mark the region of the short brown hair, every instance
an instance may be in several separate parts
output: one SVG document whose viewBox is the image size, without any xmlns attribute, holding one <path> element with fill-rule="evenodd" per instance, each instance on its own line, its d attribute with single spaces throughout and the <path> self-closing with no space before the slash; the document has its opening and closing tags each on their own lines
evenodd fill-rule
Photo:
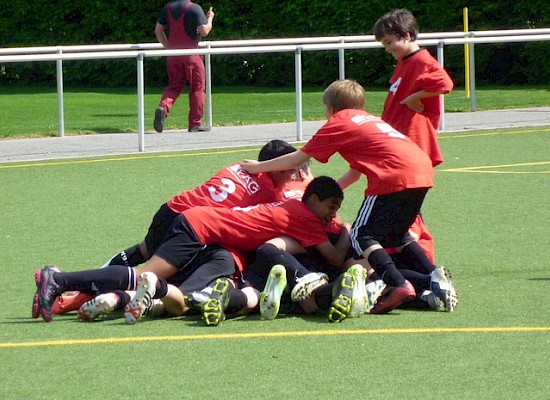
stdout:
<svg viewBox="0 0 550 400">
<path fill-rule="evenodd" d="M 373 30 L 374 35 L 377 41 L 380 41 L 385 34 L 392 34 L 397 36 L 400 38 L 404 37 L 409 32 L 412 41 L 416 40 L 419 32 L 417 23 L 415 18 L 411 12 L 405 9 L 394 9 L 378 19 L 374 25 Z"/>
<path fill-rule="evenodd" d="M 359 109 L 363 110 L 365 106 L 365 92 L 363 87 L 357 82 L 353 80 L 345 79 L 335 81 L 324 90 L 323 97 L 323 101 L 326 106 L 333 108 L 335 112 L 345 109 Z"/>
</svg>

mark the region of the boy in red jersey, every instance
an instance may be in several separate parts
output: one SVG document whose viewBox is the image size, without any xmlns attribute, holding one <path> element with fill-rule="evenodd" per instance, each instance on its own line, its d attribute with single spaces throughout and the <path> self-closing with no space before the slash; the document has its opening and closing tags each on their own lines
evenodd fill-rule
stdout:
<svg viewBox="0 0 550 400">
<path fill-rule="evenodd" d="M 365 198 L 351 232 L 352 245 L 357 254 L 365 258 L 386 284 L 395 288 L 388 295 L 380 298 L 371 313 L 386 313 L 415 297 L 415 290 L 399 271 L 384 248 L 395 247 L 413 268 L 420 272 L 432 274 L 432 289 L 442 300 L 450 312 L 456 305 L 456 293 L 448 277 L 434 265 L 408 231 L 420 210 L 424 197 L 433 184 L 434 175 L 431 161 L 427 155 L 408 138 L 380 119 L 364 111 L 365 93 L 361 85 L 351 80 L 340 80 L 332 83 L 324 92 L 323 99 L 327 123 L 298 151 L 264 162 L 246 160 L 241 164 L 249 173 L 255 173 L 293 168 L 307 161 L 312 157 L 325 164 L 332 155 L 338 152 L 350 165 L 350 170 L 337 180 L 341 187 L 345 188 L 358 180 L 361 175 L 366 175 L 368 182 Z"/>
<path fill-rule="evenodd" d="M 211 179 L 191 190 L 187 190 L 177 194 L 160 207 L 154 216 L 144 240 L 140 243 L 126 249 L 112 257 L 103 267 L 114 266 L 124 266 L 131 268 L 139 265 L 148 260 L 158 247 L 169 225 L 178 214 L 189 208 L 197 206 L 205 206 L 231 208 L 237 206 L 245 207 L 256 204 L 274 202 L 284 198 L 283 194 L 284 186 L 292 179 L 293 170 L 273 173 L 250 175 L 236 163 L 228 166 L 219 171 Z M 94 297 L 91 293 L 72 293 L 67 295 L 60 296 L 51 309 L 54 314 L 61 314 L 78 309 L 82 304 Z M 282 140 L 271 140 L 262 147 L 258 156 L 258 160 L 266 160 L 297 150 L 293 146 Z M 137 276 L 129 270 L 132 276 L 132 281 L 127 290 L 135 289 Z M 38 318 L 37 312 L 38 306 L 34 300 L 32 316 Z M 212 253 L 224 258 L 220 253 L 227 250 L 218 249 Z M 40 269 L 35 272 L 35 281 L 40 281 Z"/>
<path fill-rule="evenodd" d="M 285 202 L 231 209 L 208 207 L 197 207 L 186 210 L 174 219 L 155 254 L 142 266 L 134 271 L 137 276 L 147 272 L 152 272 L 160 277 L 163 283 L 144 282 L 141 293 L 139 287 L 136 295 L 127 307 L 126 316 L 127 323 L 134 323 L 141 315 L 152 292 L 160 299 L 167 295 L 167 283 L 164 279 L 184 270 L 210 245 L 218 245 L 239 251 L 254 251 L 265 242 L 286 235 L 299 242 L 302 247 L 314 246 L 329 260 L 336 265 L 341 265 L 350 239 L 342 234 L 342 241 L 335 246 L 331 245 L 323 227 L 333 219 L 343 200 L 343 193 L 335 181 L 327 177 L 319 177 L 312 181 L 306 190 L 303 201 L 292 199 Z M 67 290 L 90 290 L 93 286 L 103 293 L 126 289 L 130 280 L 128 268 L 114 266 L 97 270 L 63 273 L 47 267 L 41 270 L 41 279 L 37 283 L 37 296 L 38 312 L 46 322 L 51 321 L 51 305 L 58 295 Z M 286 250 L 279 239 L 278 244 L 282 250 Z"/>
<path fill-rule="evenodd" d="M 434 167 L 443 162 L 443 157 L 437 141 L 437 136 L 441 114 L 441 95 L 449 93 L 453 88 L 453 82 L 445 70 L 431 55 L 428 50 L 420 48 L 416 41 L 418 33 L 417 23 L 412 13 L 404 9 L 398 9 L 390 12 L 378 19 L 373 28 L 375 37 L 398 62 L 389 81 L 391 86 L 383 108 L 382 119 L 398 131 L 407 136 L 429 155 Z"/>
</svg>

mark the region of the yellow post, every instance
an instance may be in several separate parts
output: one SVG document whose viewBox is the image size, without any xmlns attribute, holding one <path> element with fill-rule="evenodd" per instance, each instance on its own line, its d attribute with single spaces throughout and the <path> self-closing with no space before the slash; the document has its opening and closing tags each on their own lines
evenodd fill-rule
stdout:
<svg viewBox="0 0 550 400">
<path fill-rule="evenodd" d="M 469 44 L 465 42 L 464 47 L 465 73 L 465 92 L 466 98 L 470 98 L 470 71 L 469 48 Z M 469 30 L 468 23 L 468 8 L 464 6 L 463 11 L 463 17 L 464 31 L 466 34 Z"/>
</svg>

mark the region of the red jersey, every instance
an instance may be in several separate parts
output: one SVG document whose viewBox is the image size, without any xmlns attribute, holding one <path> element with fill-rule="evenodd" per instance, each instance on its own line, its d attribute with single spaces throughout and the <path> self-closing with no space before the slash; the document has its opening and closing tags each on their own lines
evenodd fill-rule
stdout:
<svg viewBox="0 0 550 400">
<path fill-rule="evenodd" d="M 275 188 L 274 183 L 267 173 L 262 173 L 255 175 L 251 175 L 247 172 L 238 164 L 233 164 L 221 170 L 213 177 L 193 190 L 184 191 L 170 199 L 167 204 L 172 211 L 180 213 L 192 207 L 201 206 L 230 208 L 235 207 L 246 207 L 257 204 L 273 202 L 278 200 L 278 194 L 279 190 Z"/>
<path fill-rule="evenodd" d="M 245 252 L 254 251 L 268 240 L 284 235 L 294 238 L 304 247 L 314 246 L 329 241 L 320 219 L 301 201 L 294 199 L 289 199 L 288 201 L 268 204 L 260 204 L 255 206 L 244 208 L 237 207 L 232 209 L 205 207 L 197 207 L 184 211 L 183 214 L 201 241 L 205 245 L 214 244 Z"/>
<path fill-rule="evenodd" d="M 379 118 L 372 115 L 363 110 L 351 109 L 344 109 L 331 116 L 327 122 L 309 141 L 301 150 L 322 163 L 326 163 L 331 156 L 337 152 L 348 162 L 351 168 L 359 171 L 368 177 L 368 186 L 364 195 L 379 195 L 393 193 L 408 189 L 421 188 L 429 188 L 433 186 L 434 176 L 432 165 L 427 155 L 407 137 L 401 134 Z"/>
<path fill-rule="evenodd" d="M 399 103 L 412 94 L 421 90 L 428 92 L 435 92 L 442 91 L 448 94 L 453 88 L 453 82 L 447 73 L 425 48 L 421 50 L 399 61 L 389 82 L 391 86 L 384 105 L 382 119 L 387 122 L 398 131 L 406 135 L 429 155 L 434 167 L 443 162 L 443 157 L 437 141 L 437 135 L 441 113 L 441 105 L 440 96 L 434 96 L 422 100 L 425 111 L 418 113 Z"/>
</svg>

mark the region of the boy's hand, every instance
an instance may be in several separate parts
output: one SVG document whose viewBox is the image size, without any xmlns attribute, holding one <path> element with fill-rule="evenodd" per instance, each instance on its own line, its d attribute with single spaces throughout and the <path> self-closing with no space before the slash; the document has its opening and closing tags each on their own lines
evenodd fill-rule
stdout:
<svg viewBox="0 0 550 400">
<path fill-rule="evenodd" d="M 255 168 L 259 163 L 259 161 L 255 160 L 243 160 L 240 164 L 243 169 L 245 170 L 249 173 L 254 174 L 258 172 L 255 169 Z"/>
<path fill-rule="evenodd" d="M 401 105 L 405 105 L 406 106 L 413 111 L 418 112 L 420 112 L 419 113 L 424 111 L 424 105 L 420 99 L 416 96 L 413 95 L 409 96 L 400 102 Z"/>
</svg>

